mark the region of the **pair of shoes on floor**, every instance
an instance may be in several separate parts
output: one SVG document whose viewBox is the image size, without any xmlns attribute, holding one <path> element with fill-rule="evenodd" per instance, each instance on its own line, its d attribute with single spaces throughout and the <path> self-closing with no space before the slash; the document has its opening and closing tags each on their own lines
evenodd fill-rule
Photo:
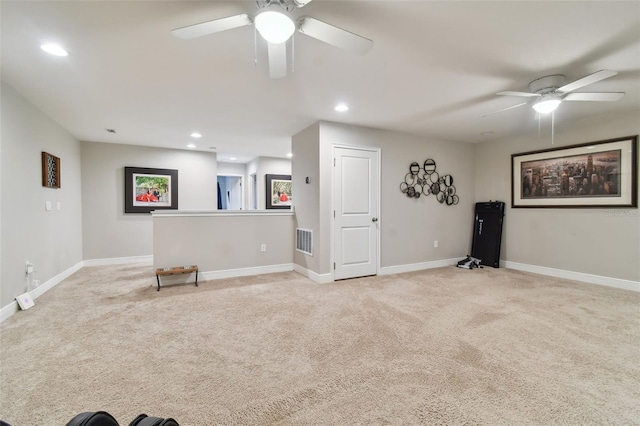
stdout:
<svg viewBox="0 0 640 426">
<path fill-rule="evenodd" d="M 466 269 L 470 269 L 479 268 L 480 266 L 481 260 L 468 255 L 465 259 L 462 260 L 457 263 L 457 267 Z"/>
<path fill-rule="evenodd" d="M 104 411 L 97 411 L 95 412 L 84 412 L 77 415 L 68 422 L 66 426 L 120 426 L 116 419 L 108 413 Z M 144 414 L 139 414 L 128 426 L 180 426 L 173 418 L 167 418 L 151 417 Z"/>
</svg>

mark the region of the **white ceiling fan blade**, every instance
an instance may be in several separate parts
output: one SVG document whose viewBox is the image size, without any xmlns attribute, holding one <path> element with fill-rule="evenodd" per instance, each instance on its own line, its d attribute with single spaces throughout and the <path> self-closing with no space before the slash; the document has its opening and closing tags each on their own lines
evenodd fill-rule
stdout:
<svg viewBox="0 0 640 426">
<path fill-rule="evenodd" d="M 605 92 L 603 93 L 571 93 L 565 96 L 563 100 L 574 101 L 616 101 L 622 98 L 626 94 L 623 92 Z"/>
<path fill-rule="evenodd" d="M 531 97 L 539 97 L 540 95 L 536 93 L 524 92 L 506 91 L 495 93 L 498 95 L 510 96 Z"/>
<path fill-rule="evenodd" d="M 304 6 L 312 1 L 313 0 L 293 0 L 293 1 L 298 8 L 304 7 Z"/>
<path fill-rule="evenodd" d="M 373 45 L 373 41 L 337 27 L 307 16 L 304 16 L 299 19 L 299 31 L 307 35 L 334 46 L 361 55 L 365 54 L 370 50 Z"/>
<path fill-rule="evenodd" d="M 187 39 L 199 37 L 227 30 L 252 24 L 253 20 L 248 14 L 241 14 L 233 16 L 214 20 L 184 27 L 172 30 L 173 35 L 179 38 Z"/>
<path fill-rule="evenodd" d="M 523 102 L 519 104 L 518 104 L 505 108 L 495 111 L 482 115 L 481 118 L 482 118 L 498 113 L 506 111 L 512 109 L 528 104 L 528 102 Z"/>
<path fill-rule="evenodd" d="M 558 88 L 557 90 L 561 92 L 570 92 L 576 90 L 580 88 L 599 81 L 616 75 L 618 73 L 616 71 L 606 70 L 601 70 L 594 73 Z"/>
<path fill-rule="evenodd" d="M 286 47 L 287 45 L 285 41 L 284 43 L 275 44 L 273 43 L 268 43 L 269 74 L 271 78 L 281 78 L 287 76 L 287 66 Z"/>
</svg>

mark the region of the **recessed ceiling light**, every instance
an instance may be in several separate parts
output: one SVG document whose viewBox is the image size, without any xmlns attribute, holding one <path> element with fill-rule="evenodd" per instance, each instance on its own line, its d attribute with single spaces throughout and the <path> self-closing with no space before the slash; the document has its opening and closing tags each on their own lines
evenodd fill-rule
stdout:
<svg viewBox="0 0 640 426">
<path fill-rule="evenodd" d="M 197 132 L 192 132 L 190 136 L 194 138 L 201 138 L 202 136 L 201 134 Z"/>
<path fill-rule="evenodd" d="M 230 157 L 231 162 L 232 161 L 234 161 L 238 158 L 234 157 Z"/>
<path fill-rule="evenodd" d="M 192 143 L 191 143 L 187 145 L 187 147 L 192 149 L 196 148 L 196 145 Z"/>
<path fill-rule="evenodd" d="M 60 57 L 68 56 L 68 52 L 63 48 L 59 45 L 55 44 L 44 44 L 40 46 L 42 50 L 43 50 L 48 53 L 57 56 L 62 56 Z"/>
<path fill-rule="evenodd" d="M 294 155 L 292 153 L 288 153 L 287 156 L 288 157 L 290 158 Z"/>
<path fill-rule="evenodd" d="M 333 108 L 335 109 L 333 110 L 340 112 L 344 112 L 349 110 L 349 107 L 345 104 L 339 104 Z"/>
</svg>

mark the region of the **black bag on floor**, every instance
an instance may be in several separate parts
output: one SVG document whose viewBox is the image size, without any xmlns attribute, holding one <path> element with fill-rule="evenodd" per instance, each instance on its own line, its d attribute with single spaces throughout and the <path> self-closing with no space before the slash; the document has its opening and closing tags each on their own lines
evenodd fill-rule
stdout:
<svg viewBox="0 0 640 426">
<path fill-rule="evenodd" d="M 96 412 L 84 412 L 77 415 L 72 419 L 68 422 L 66 426 L 119 426 L 119 425 L 115 418 L 108 413 L 103 411 L 98 411 Z"/>
<path fill-rule="evenodd" d="M 150 417 L 145 414 L 140 414 L 131 422 L 129 426 L 180 426 L 174 419 L 170 418 L 165 419 L 157 417 Z"/>
</svg>

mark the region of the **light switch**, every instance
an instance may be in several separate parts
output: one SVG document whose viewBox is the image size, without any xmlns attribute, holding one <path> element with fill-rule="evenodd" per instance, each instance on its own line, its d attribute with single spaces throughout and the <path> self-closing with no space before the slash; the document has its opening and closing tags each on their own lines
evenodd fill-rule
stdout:
<svg viewBox="0 0 640 426">
<path fill-rule="evenodd" d="M 57 211 L 61 210 L 61 202 L 59 201 L 57 201 L 56 206 L 56 210 L 59 210 Z"/>
<path fill-rule="evenodd" d="M 51 201 L 46 201 L 45 204 L 45 210 L 47 211 L 51 211 L 52 209 L 52 205 Z"/>
</svg>

